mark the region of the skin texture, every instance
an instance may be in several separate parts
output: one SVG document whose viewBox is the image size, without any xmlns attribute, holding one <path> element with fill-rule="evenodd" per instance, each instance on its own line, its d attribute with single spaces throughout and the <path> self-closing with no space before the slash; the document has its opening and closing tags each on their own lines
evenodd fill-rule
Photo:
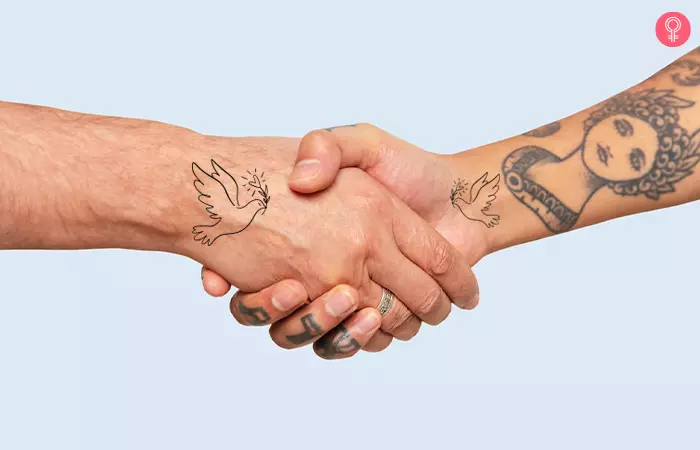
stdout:
<svg viewBox="0 0 700 450">
<path fill-rule="evenodd" d="M 451 311 L 451 300 L 464 305 L 475 300 L 476 283 L 468 261 L 419 216 L 367 174 L 357 169 L 342 173 L 333 187 L 313 196 L 302 196 L 288 189 L 288 178 L 300 141 L 286 138 L 231 138 L 211 137 L 163 124 L 134 120 L 91 116 L 46 108 L 0 103 L 0 148 L 2 203 L 0 234 L 2 248 L 120 248 L 164 251 L 187 256 L 217 271 L 245 292 L 262 290 L 281 281 L 286 289 L 256 297 L 256 302 L 240 301 L 232 305 L 233 314 L 250 325 L 263 325 L 285 316 L 287 327 L 273 329 L 273 340 L 288 349 L 310 344 L 342 323 L 349 335 L 339 340 L 345 353 L 353 353 L 381 327 L 384 333 L 404 338 L 414 335 L 421 320 L 438 325 Z M 383 318 L 375 311 L 384 286 L 396 293 L 396 302 Z M 294 310 L 310 297 L 316 300 L 310 307 Z M 363 312 L 345 323 L 351 312 Z"/>
<path fill-rule="evenodd" d="M 281 279 L 294 279 L 302 282 L 313 299 L 337 284 L 348 284 L 358 289 L 362 300 L 377 302 L 381 294 L 381 285 L 391 289 L 401 301 L 386 315 L 386 332 L 401 327 L 411 316 L 405 305 L 422 320 L 436 324 L 444 320 L 450 309 L 450 297 L 462 302 L 471 301 L 473 285 L 469 264 L 454 251 L 449 258 L 449 265 L 441 267 L 443 258 L 432 259 L 430 247 L 450 249 L 449 244 L 411 211 L 366 174 L 358 170 L 344 172 L 332 187 L 313 197 L 299 196 L 286 189 L 286 179 L 269 166 L 266 171 L 267 185 L 273 198 L 264 214 L 255 219 L 240 235 L 243 239 L 223 234 L 210 245 L 211 240 L 201 241 L 198 234 L 187 250 L 194 259 L 203 256 L 228 271 L 225 276 L 246 291 L 255 290 Z M 299 333 L 302 322 L 303 312 L 289 320 L 299 322 L 287 335 Z M 206 200 L 212 204 L 220 204 L 213 191 Z M 234 221 L 221 232 L 239 229 Z M 249 255 L 255 255 L 254 264 L 248 264 Z M 209 192 L 202 187 L 197 193 Z M 198 254 L 202 247 L 207 252 Z M 218 214 L 215 207 L 209 211 Z M 368 303 L 363 306 L 377 306 Z"/>
<path fill-rule="evenodd" d="M 700 198 L 700 182 L 694 170 L 699 159 L 700 97 L 700 58 L 696 49 L 645 82 L 602 104 L 513 138 L 450 156 L 433 155 L 368 124 L 338 127 L 312 133 L 323 133 L 324 139 L 307 146 L 303 140 L 289 186 L 298 192 L 309 194 L 326 189 L 346 167 L 358 167 L 379 181 L 434 227 L 474 264 L 485 255 L 500 249 L 622 216 L 674 205 Z M 547 189 L 551 200 L 543 203 L 535 196 L 528 197 L 519 184 L 518 169 L 531 155 L 541 159 L 522 174 Z M 466 210 L 466 205 L 474 202 L 470 185 L 497 175 L 505 182 L 505 189 L 490 189 L 489 200 L 475 209 Z M 223 295 L 229 288 L 228 283 L 214 272 L 204 269 L 204 288 L 213 295 Z M 556 201 L 575 212 L 566 220 L 557 220 L 551 207 Z M 649 188 L 644 179 L 653 175 L 654 162 L 666 177 Z M 487 213 L 499 217 L 498 224 L 477 214 L 489 202 Z M 249 297 L 254 304 L 256 294 L 250 292 Z M 663 116 L 663 125 L 654 114 Z M 285 326 L 283 320 L 274 326 Z M 455 189 L 461 181 L 463 188 Z"/>
</svg>

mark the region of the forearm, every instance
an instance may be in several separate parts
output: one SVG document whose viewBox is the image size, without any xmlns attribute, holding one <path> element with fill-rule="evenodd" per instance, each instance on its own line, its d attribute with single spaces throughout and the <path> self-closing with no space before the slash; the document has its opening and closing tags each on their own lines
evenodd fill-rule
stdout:
<svg viewBox="0 0 700 450">
<path fill-rule="evenodd" d="M 700 127 L 700 51 L 696 49 L 649 79 L 609 100 L 557 122 L 525 134 L 448 157 L 454 169 L 455 178 L 477 179 L 488 171 L 490 178 L 500 173 L 499 188 L 489 212 L 500 216 L 500 223 L 486 232 L 491 251 L 623 216 L 684 203 L 700 198 L 700 176 L 695 173 L 700 155 L 700 133 L 695 133 Z"/>
<path fill-rule="evenodd" d="M 174 237 L 182 233 L 177 218 L 172 215 L 190 183 L 187 179 L 187 160 L 198 135 L 188 130 L 154 122 L 87 115 L 46 108 L 0 102 L 0 194 L 3 200 L 0 207 L 0 248 L 61 248 L 66 249 L 115 247 L 138 249 L 171 250 Z"/>
</svg>

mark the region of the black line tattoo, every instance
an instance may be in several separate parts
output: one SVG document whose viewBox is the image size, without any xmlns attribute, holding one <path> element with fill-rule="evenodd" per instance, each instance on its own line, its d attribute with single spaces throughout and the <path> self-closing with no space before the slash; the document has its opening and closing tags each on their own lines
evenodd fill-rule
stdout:
<svg viewBox="0 0 700 450">
<path fill-rule="evenodd" d="M 231 175 L 212 159 L 211 163 L 214 171 L 210 174 L 201 169 L 196 163 L 192 163 L 192 170 L 195 177 L 194 186 L 199 194 L 198 198 L 201 203 L 205 205 L 209 218 L 215 220 L 214 224 L 206 225 L 198 225 L 193 228 L 194 240 L 210 246 L 220 237 L 239 233 L 247 228 L 251 224 L 258 213 L 264 214 L 271 199 L 264 177 L 264 173 L 258 174 L 257 169 L 252 172 L 248 171 L 249 177 L 241 177 L 249 195 L 249 200 L 245 203 L 239 199 L 239 185 L 235 178 Z"/>
<path fill-rule="evenodd" d="M 304 315 L 301 319 L 301 322 L 304 328 L 303 332 L 293 335 L 289 335 L 285 337 L 292 343 L 296 345 L 300 345 L 306 343 L 314 338 L 323 334 L 322 328 L 320 326 L 315 320 L 312 313 Z"/>
<path fill-rule="evenodd" d="M 320 356 L 326 359 L 333 359 L 349 357 L 356 353 L 361 347 L 358 341 L 354 339 L 345 326 L 339 324 L 332 336 L 333 337 L 326 336 L 317 341 L 314 346 L 319 355 Z"/>
<path fill-rule="evenodd" d="M 691 87 L 700 85 L 700 60 L 687 56 L 684 57 L 671 63 L 649 78 L 649 79 L 653 79 L 663 75 L 670 75 L 673 82 L 681 86 Z M 696 54 L 700 55 L 700 51 L 696 49 L 690 53 L 692 54 Z"/>
<path fill-rule="evenodd" d="M 461 179 L 456 180 L 451 189 L 450 198 L 452 205 L 460 210 L 460 211 L 467 219 L 480 222 L 488 228 L 492 228 L 499 224 L 500 216 L 496 214 L 491 213 L 491 204 L 496 198 L 496 194 L 499 189 L 500 173 L 489 180 L 488 173 L 484 173 L 479 179 L 472 184 L 469 193 L 467 201 L 463 198 L 469 185 L 465 180 Z"/>
<path fill-rule="evenodd" d="M 512 152 L 503 162 L 503 170 L 506 186 L 516 198 L 535 213 L 551 232 L 558 233 L 571 229 L 576 223 L 587 202 L 600 188 L 607 186 L 616 194 L 623 196 L 643 195 L 657 201 L 661 195 L 675 191 L 674 185 L 693 173 L 693 169 L 700 160 L 700 129 L 691 134 L 679 124 L 679 110 L 693 106 L 694 102 L 675 96 L 673 90 L 647 89 L 636 93 L 624 93 L 609 100 L 591 114 L 584 124 L 583 142 L 563 159 L 546 149 L 536 146 L 522 147 Z M 586 194 L 570 197 L 564 202 L 560 197 L 562 190 L 561 174 L 565 169 L 567 190 L 576 185 Z"/>
<path fill-rule="evenodd" d="M 629 121 L 623 118 L 615 119 L 613 123 L 614 123 L 615 128 L 619 135 L 623 137 L 630 136 L 634 135 L 634 130 L 632 126 Z"/>
<path fill-rule="evenodd" d="M 347 124 L 349 125 L 344 125 L 334 126 L 326 128 L 323 129 L 326 131 L 331 132 L 335 130 L 335 129 L 349 127 L 355 127 L 359 124 Z"/>
<path fill-rule="evenodd" d="M 555 121 L 551 123 L 544 125 L 532 130 L 522 134 L 522 136 L 541 138 L 547 137 L 552 135 L 559 131 L 561 126 L 560 123 Z"/>
<path fill-rule="evenodd" d="M 246 317 L 250 325 L 258 326 L 265 325 L 270 321 L 270 317 L 266 310 L 262 307 L 254 307 L 250 308 L 245 305 L 242 301 L 238 301 L 237 306 L 238 310 L 242 315 Z"/>
<path fill-rule="evenodd" d="M 684 58 L 675 62 L 669 66 L 669 71 L 676 71 L 672 75 L 672 80 L 677 84 L 683 86 L 696 86 L 700 85 L 700 61 L 688 58 Z"/>
</svg>

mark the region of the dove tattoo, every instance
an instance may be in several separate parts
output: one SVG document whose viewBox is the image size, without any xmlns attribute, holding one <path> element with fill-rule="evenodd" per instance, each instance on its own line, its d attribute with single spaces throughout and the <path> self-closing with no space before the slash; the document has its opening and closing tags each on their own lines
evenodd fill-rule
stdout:
<svg viewBox="0 0 700 450">
<path fill-rule="evenodd" d="M 205 207 L 206 211 L 215 222 L 208 225 L 198 225 L 193 228 L 194 240 L 210 246 L 220 237 L 239 233 L 247 228 L 258 214 L 266 212 L 270 199 L 268 189 L 264 179 L 264 173 L 258 175 L 257 170 L 253 172 L 248 171 L 250 178 L 243 176 L 241 180 L 248 192 L 252 192 L 251 198 L 246 201 L 240 201 L 239 182 L 213 159 L 211 161 L 213 171 L 210 175 L 194 162 L 192 165 L 192 170 L 195 177 L 194 186 L 199 194 L 198 199 Z"/>
<path fill-rule="evenodd" d="M 496 214 L 491 213 L 490 209 L 493 202 L 499 189 L 500 173 L 488 180 L 488 171 L 470 186 L 468 199 L 463 198 L 463 194 L 467 194 L 468 183 L 461 179 L 457 180 L 452 187 L 450 197 L 453 207 L 458 208 L 463 215 L 468 219 L 480 222 L 488 228 L 492 228 L 499 224 L 500 216 Z"/>
</svg>

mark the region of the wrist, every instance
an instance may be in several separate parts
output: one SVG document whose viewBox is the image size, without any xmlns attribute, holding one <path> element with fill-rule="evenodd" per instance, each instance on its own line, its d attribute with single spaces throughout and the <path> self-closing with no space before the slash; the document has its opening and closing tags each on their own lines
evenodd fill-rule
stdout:
<svg viewBox="0 0 700 450">
<path fill-rule="evenodd" d="M 165 217 L 177 217 L 172 222 L 174 227 L 173 252 L 184 255 L 210 266 L 216 264 L 206 258 L 216 253 L 208 249 L 223 236 L 242 234 L 236 238 L 225 238 L 220 242 L 243 241 L 250 243 L 267 241 L 270 222 L 280 211 L 280 197 L 290 191 L 286 182 L 292 169 L 298 147 L 298 140 L 287 138 L 253 137 L 237 138 L 198 136 L 191 151 L 184 155 L 177 169 L 183 179 L 178 183 L 182 188 L 182 196 L 174 206 L 175 210 L 165 213 Z M 250 246 L 238 246 L 232 253 L 242 258 L 249 256 L 244 249 Z M 276 207 L 272 212 L 267 209 L 269 203 Z M 221 248 L 223 244 L 217 244 L 216 248 Z M 268 226 L 260 226 L 264 221 Z"/>
<path fill-rule="evenodd" d="M 498 188 L 487 214 L 498 216 L 498 224 L 491 227 L 477 227 L 483 232 L 484 255 L 512 246 L 540 238 L 548 235 L 537 220 L 533 218 L 509 189 L 503 168 L 505 160 L 514 149 L 526 144 L 527 138 L 515 137 L 451 155 L 444 155 L 447 165 L 451 166 L 453 179 L 457 181 L 461 179 L 471 184 L 486 174 L 485 181 L 493 180 L 497 176 Z"/>
</svg>

